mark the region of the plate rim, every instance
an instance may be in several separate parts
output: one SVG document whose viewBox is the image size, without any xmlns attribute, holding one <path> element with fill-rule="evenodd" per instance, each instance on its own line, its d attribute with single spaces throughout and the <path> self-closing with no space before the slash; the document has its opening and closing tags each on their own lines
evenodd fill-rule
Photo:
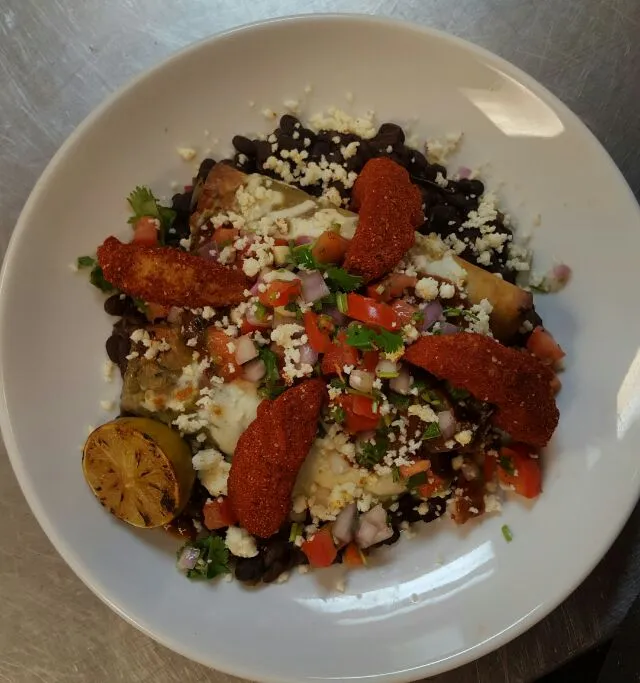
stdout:
<svg viewBox="0 0 640 683">
<path fill-rule="evenodd" d="M 447 43 L 510 76 L 540 97 L 554 110 L 571 120 L 581 138 L 590 144 L 608 170 L 608 175 L 616 176 L 619 189 L 626 188 L 640 223 L 640 207 L 626 179 L 598 138 L 570 108 L 536 79 L 508 60 L 475 43 L 431 26 L 384 15 L 330 12 L 322 13 L 285 15 L 242 24 L 210 35 L 174 51 L 154 65 L 131 77 L 105 98 L 75 127 L 49 161 L 30 192 L 11 234 L 0 272 L 0 329 L 7 325 L 8 298 L 6 292 L 15 252 L 31 221 L 34 206 L 63 159 L 91 127 L 126 95 L 170 65 L 208 45 L 236 34 L 257 31 L 275 24 L 288 25 L 329 21 L 376 24 L 419 34 L 424 38 L 433 38 Z M 5 388 L 4 353 L 4 337 L 0 335 L 0 427 L 10 463 L 23 495 L 38 523 L 57 552 L 85 586 L 116 614 L 150 638 L 171 650 L 201 665 L 252 680 L 257 672 L 244 667 L 242 662 L 221 661 L 214 664 L 194 654 L 187 645 L 154 631 L 152 625 L 132 615 L 112 597 L 96 577 L 85 572 L 80 557 L 54 525 L 50 524 L 23 465 L 23 457 L 18 449 L 9 415 Z M 640 497 L 640 480 L 635 493 L 618 512 L 614 535 L 593 553 L 581 572 L 561 590 L 501 631 L 486 638 L 466 649 L 438 660 L 409 669 L 383 673 L 366 679 L 402 682 L 416 680 L 415 676 L 433 676 L 465 665 L 505 645 L 531 628 L 562 603 L 589 575 L 609 550 L 628 520 Z M 282 683 L 283 679 L 261 671 L 259 680 L 269 683 Z M 361 680 L 359 676 L 349 680 Z"/>
</svg>

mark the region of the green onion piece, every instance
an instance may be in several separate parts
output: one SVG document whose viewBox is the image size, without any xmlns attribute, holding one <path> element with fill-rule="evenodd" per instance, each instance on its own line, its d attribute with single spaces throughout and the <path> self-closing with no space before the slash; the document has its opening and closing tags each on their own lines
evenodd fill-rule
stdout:
<svg viewBox="0 0 640 683">
<path fill-rule="evenodd" d="M 302 525 L 296 522 L 292 524 L 289 537 L 289 542 L 293 543 L 297 537 L 302 534 Z"/>
<path fill-rule="evenodd" d="M 508 525 L 504 524 L 501 528 L 502 533 L 504 538 L 505 538 L 506 542 L 510 543 L 513 539 L 513 535 Z"/>
<path fill-rule="evenodd" d="M 346 293 L 338 292 L 336 295 L 336 304 L 338 309 L 341 313 L 346 314 L 348 308 L 347 297 Z"/>
</svg>

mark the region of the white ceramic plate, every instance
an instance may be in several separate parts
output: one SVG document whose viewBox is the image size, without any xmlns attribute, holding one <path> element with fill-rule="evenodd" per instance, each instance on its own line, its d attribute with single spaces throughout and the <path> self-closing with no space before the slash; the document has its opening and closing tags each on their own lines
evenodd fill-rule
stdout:
<svg viewBox="0 0 640 683">
<path fill-rule="evenodd" d="M 227 33 L 187 49 L 126 87 L 88 119 L 65 144 L 41 178 L 21 216 L 5 261 L 1 287 L 2 430 L 15 471 L 34 513 L 60 553 L 88 586 L 118 613 L 162 643 L 200 662 L 253 680 L 288 681 L 349 678 L 402 681 L 435 674 L 470 661 L 518 635 L 549 612 L 584 578 L 611 544 L 635 502 L 639 488 L 638 445 L 640 320 L 634 283 L 640 244 L 640 214 L 631 192 L 607 155 L 579 120 L 541 86 L 509 64 L 476 47 L 428 29 L 373 18 L 320 16 L 280 20 Z M 526 231 L 542 216 L 533 241 L 544 265 L 556 257 L 574 267 L 574 280 L 564 293 L 538 302 L 546 322 L 569 354 L 560 397 L 561 423 L 545 461 L 544 495 L 532 506 L 510 501 L 501 516 L 459 529 L 435 522 L 416 539 L 392 547 L 376 568 L 351 575 L 345 595 L 328 591 L 312 576 L 295 576 L 288 584 L 246 591 L 238 583 L 192 584 L 173 569 L 172 542 L 160 533 L 137 533 L 112 519 L 96 503 L 82 477 L 79 452 L 89 425 L 108 418 L 99 410 L 99 399 L 116 396 L 119 387 L 102 382 L 103 347 L 110 325 L 97 292 L 67 266 L 112 233 L 126 234 L 126 194 L 139 183 L 168 195 L 171 179 L 187 183 L 193 169 L 176 155 L 176 145 L 212 146 L 214 137 L 228 142 L 234 133 L 269 128 L 259 111 L 298 98 L 309 114 L 334 103 L 358 112 L 375 109 L 379 120 L 416 121 L 415 130 L 429 137 L 463 129 L 466 141 L 458 160 L 469 166 L 490 162 L 488 175 L 500 188 L 505 204 Z M 515 538 L 507 545 L 499 530 L 507 522 Z"/>
</svg>

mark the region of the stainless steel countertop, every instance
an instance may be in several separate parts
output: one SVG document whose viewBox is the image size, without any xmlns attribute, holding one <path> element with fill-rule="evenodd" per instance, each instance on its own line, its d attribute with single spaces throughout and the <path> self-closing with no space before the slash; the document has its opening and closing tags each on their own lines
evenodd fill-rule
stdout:
<svg viewBox="0 0 640 683">
<path fill-rule="evenodd" d="M 187 44 L 235 25 L 275 16 L 305 12 L 354 12 L 387 14 L 440 28 L 491 49 L 529 72 L 560 97 L 587 123 L 611 154 L 636 193 L 640 196 L 640 128 L 637 110 L 640 94 L 640 3 L 636 0 L 394 0 L 238 0 L 234 3 L 211 0 L 46 0 L 0 0 L 0 245 L 3 255 L 16 219 L 36 179 L 67 135 L 99 102 L 129 78 Z M 18 487 L 3 449 L 0 464 L 0 662 L 0 681 L 15 683 L 159 683 L 238 680 L 191 663 L 150 640 L 114 614 L 84 587 L 53 549 L 30 512 Z M 602 563 L 564 604 L 522 637 L 471 665 L 434 679 L 441 683 L 490 683 L 530 681 L 610 634 L 640 589 L 640 506 Z"/>
</svg>

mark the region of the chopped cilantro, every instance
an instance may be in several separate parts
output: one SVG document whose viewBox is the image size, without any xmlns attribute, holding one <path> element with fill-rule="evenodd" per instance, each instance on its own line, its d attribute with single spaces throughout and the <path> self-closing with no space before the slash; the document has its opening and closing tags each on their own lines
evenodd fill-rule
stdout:
<svg viewBox="0 0 640 683">
<path fill-rule="evenodd" d="M 422 399 L 431 405 L 435 407 L 439 407 L 442 405 L 442 401 L 440 397 L 436 391 L 429 389 L 425 389 L 419 393 L 419 394 Z"/>
<path fill-rule="evenodd" d="M 285 305 L 284 309 L 295 314 L 297 320 L 301 320 L 303 316 L 302 312 L 299 305 L 295 302 L 290 302 Z"/>
<path fill-rule="evenodd" d="M 331 408 L 330 415 L 332 419 L 333 419 L 335 423 L 340 424 L 344 423 L 346 416 L 345 410 L 340 406 L 335 406 Z"/>
<path fill-rule="evenodd" d="M 461 401 L 469 398 L 470 394 L 467 390 L 461 388 L 457 388 L 447 383 L 447 390 L 452 400 L 457 401 Z"/>
<path fill-rule="evenodd" d="M 343 292 L 349 292 L 357 290 L 361 286 L 363 281 L 362 277 L 350 274 L 344 269 L 334 266 L 328 266 L 325 271 L 327 276 L 327 284 L 335 290 L 340 290 Z"/>
<path fill-rule="evenodd" d="M 441 435 L 441 433 L 438 422 L 431 422 L 427 427 L 424 432 L 422 436 L 422 440 L 429 440 L 437 438 Z"/>
<path fill-rule="evenodd" d="M 401 410 L 407 410 L 411 402 L 411 397 L 402 395 L 395 392 L 390 391 L 387 396 L 389 402 L 397 408 Z"/>
<path fill-rule="evenodd" d="M 268 348 L 262 347 L 259 351 L 259 358 L 264 362 L 266 370 L 260 389 L 260 393 L 263 397 L 273 399 L 280 395 L 286 388 L 280 377 L 278 366 L 277 357 L 275 353 Z"/>
<path fill-rule="evenodd" d="M 90 274 L 90 282 L 96 287 L 102 291 L 108 293 L 115 292 L 116 288 L 110 283 L 105 279 L 103 272 L 100 266 L 95 265 L 92 270 Z"/>
<path fill-rule="evenodd" d="M 211 579 L 223 574 L 229 573 L 229 554 L 223 539 L 218 536 L 211 535 L 205 538 L 187 542 L 178 552 L 179 557 L 185 547 L 191 547 L 197 549 L 200 554 L 193 569 L 186 570 L 186 577 L 194 579 Z"/>
<path fill-rule="evenodd" d="M 510 543 L 513 539 L 513 535 L 508 525 L 504 524 L 501 528 L 502 534 L 507 543 Z"/>
<path fill-rule="evenodd" d="M 411 490 L 416 488 L 427 483 L 427 473 L 423 471 L 415 474 L 409 477 L 407 481 L 407 488 Z"/>
<path fill-rule="evenodd" d="M 290 258 L 292 263 L 297 266 L 305 268 L 309 270 L 317 270 L 319 265 L 313 256 L 312 251 L 312 246 L 307 244 L 294 247 L 290 251 Z"/>
<path fill-rule="evenodd" d="M 361 467 L 371 468 L 382 461 L 387 452 L 389 441 L 385 434 L 379 434 L 374 437 L 373 443 L 369 442 L 362 443 L 361 449 L 356 456 L 356 461 Z"/>
<path fill-rule="evenodd" d="M 147 312 L 147 305 L 143 299 L 134 296 L 133 300 L 134 304 L 138 310 L 144 314 L 148 313 Z"/>
<path fill-rule="evenodd" d="M 466 318 L 470 318 L 475 320 L 479 319 L 477 315 L 469 310 L 462 308 L 443 308 L 443 314 L 447 317 L 459 317 L 463 316 Z"/>
<path fill-rule="evenodd" d="M 267 318 L 268 313 L 268 309 L 265 305 L 258 301 L 254 305 L 255 316 L 258 320 L 263 321 Z"/>
<path fill-rule="evenodd" d="M 412 314 L 412 320 L 419 325 L 420 325 L 425 322 L 424 321 L 424 312 L 420 310 L 418 310 Z"/>
<path fill-rule="evenodd" d="M 150 189 L 146 187 L 138 186 L 129 196 L 127 200 L 133 212 L 128 222 L 134 224 L 139 218 L 148 216 L 160 220 L 159 242 L 164 245 L 166 235 L 175 220 L 176 212 L 170 208 L 160 205 Z"/>
<path fill-rule="evenodd" d="M 397 465 L 393 465 L 391 469 L 392 469 L 392 478 L 394 483 L 399 483 L 401 480 L 401 476 L 400 471 Z"/>
<path fill-rule="evenodd" d="M 513 462 L 511 458 L 507 456 L 500 456 L 498 459 L 498 463 L 501 468 L 511 476 L 515 475 L 515 468 Z"/>
<path fill-rule="evenodd" d="M 346 387 L 346 383 L 338 377 L 334 377 L 329 381 L 329 385 L 334 388 L 339 389 L 345 389 Z"/>
<path fill-rule="evenodd" d="M 77 258 L 77 266 L 79 269 L 84 268 L 93 268 L 96 264 L 96 258 L 89 256 L 82 256 Z"/>
<path fill-rule="evenodd" d="M 359 324 L 354 324 L 347 327 L 347 333 L 346 340 L 349 345 L 362 350 L 371 350 L 375 348 L 387 353 L 392 353 L 402 348 L 403 343 L 401 334 L 382 330 L 378 332 Z"/>
</svg>

